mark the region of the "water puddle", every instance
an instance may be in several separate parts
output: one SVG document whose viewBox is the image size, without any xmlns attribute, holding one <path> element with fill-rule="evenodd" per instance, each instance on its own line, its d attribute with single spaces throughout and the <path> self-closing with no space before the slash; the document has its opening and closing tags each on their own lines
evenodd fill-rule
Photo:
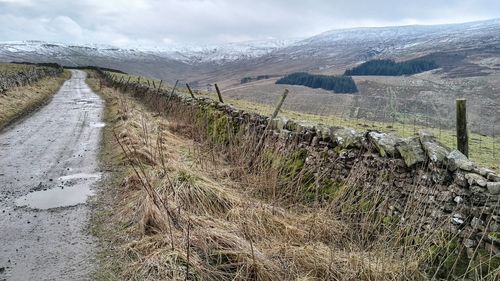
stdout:
<svg viewBox="0 0 500 281">
<path fill-rule="evenodd" d="M 88 197 L 93 195 L 95 193 L 91 188 L 92 182 L 94 182 L 101 177 L 101 173 L 91 174 L 86 174 L 82 173 L 80 174 L 75 174 L 63 176 L 57 179 L 62 182 L 62 184 L 51 189 L 35 191 L 16 199 L 15 204 L 19 207 L 28 207 L 34 209 L 38 209 L 42 210 L 49 209 L 74 206 L 85 203 Z M 69 184 L 71 186 L 65 186 Z"/>
<path fill-rule="evenodd" d="M 48 209 L 73 206 L 80 204 L 85 203 L 88 197 L 94 194 L 94 191 L 87 185 L 76 185 L 69 187 L 61 188 L 59 187 L 51 189 L 33 192 L 19 198 L 15 202 L 16 206 L 21 207 L 28 207 L 34 209 Z"/>
<path fill-rule="evenodd" d="M 96 128 L 100 128 L 105 127 L 106 124 L 102 122 L 92 122 L 91 124 L 90 122 L 90 127 Z"/>
<path fill-rule="evenodd" d="M 59 177 L 58 180 L 63 181 L 65 181 L 75 179 L 87 179 L 91 178 L 98 179 L 101 177 L 101 173 L 91 173 L 93 174 L 85 173 L 76 173 L 78 174 L 73 174 Z"/>
</svg>

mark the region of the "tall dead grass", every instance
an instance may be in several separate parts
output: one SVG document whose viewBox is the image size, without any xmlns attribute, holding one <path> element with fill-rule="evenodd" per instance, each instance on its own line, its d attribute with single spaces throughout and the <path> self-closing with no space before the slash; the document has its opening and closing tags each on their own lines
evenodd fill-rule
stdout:
<svg viewBox="0 0 500 281">
<path fill-rule="evenodd" d="M 451 238 L 440 231 L 422 231 L 423 219 L 412 216 L 416 209 L 425 207 L 410 200 L 403 211 L 406 222 L 386 221 L 378 206 L 385 203 L 383 178 L 371 186 L 369 192 L 361 193 L 365 166 L 354 167 L 346 183 L 338 186 L 336 194 L 325 199 L 318 187 L 322 173 L 277 153 L 265 153 L 278 151 L 268 144 L 263 153 L 255 154 L 256 138 L 252 128 L 235 131 L 231 124 L 220 122 L 225 129 L 208 129 L 214 121 L 210 112 L 201 113 L 194 107 L 171 106 L 164 118 L 166 104 L 149 97 L 141 97 L 142 103 L 149 105 L 148 110 L 133 99 L 107 87 L 103 92 L 114 122 L 105 130 L 112 130 L 123 160 L 131 166 L 118 191 L 113 222 L 122 227 L 115 230 L 117 235 L 126 235 L 121 244 L 123 278 L 134 280 L 391 280 L 422 280 L 459 279 L 478 272 L 476 265 L 460 276 L 454 276 L 451 271 L 437 273 L 448 259 L 436 256 L 443 248 L 457 254 Z M 433 258 L 438 268 L 431 272 L 422 266 L 431 264 Z M 483 278 L 498 278 L 498 271 L 491 270 Z M 249 173 L 248 161 L 252 157 L 258 158 Z M 460 266 L 457 258 L 451 267 Z M 223 139 L 216 138 L 223 133 Z"/>
</svg>

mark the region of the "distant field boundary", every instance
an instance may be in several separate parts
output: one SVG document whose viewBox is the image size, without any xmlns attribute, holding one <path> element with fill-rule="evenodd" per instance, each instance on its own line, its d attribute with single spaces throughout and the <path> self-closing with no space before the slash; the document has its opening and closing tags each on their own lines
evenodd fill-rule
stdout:
<svg viewBox="0 0 500 281">
<path fill-rule="evenodd" d="M 51 96 L 55 94 L 59 90 L 61 86 L 70 76 L 69 71 L 65 71 L 61 68 L 49 68 L 47 71 L 47 67 L 34 67 L 40 71 L 33 70 L 20 74 L 16 74 L 20 77 L 4 77 L 0 76 L 0 86 L 2 79 L 9 81 L 11 87 L 6 89 L 2 92 L 0 90 L 0 131 L 10 124 L 40 107 L 49 100 Z"/>
<path fill-rule="evenodd" d="M 29 84 L 34 83 L 43 78 L 48 77 L 54 77 L 58 76 L 63 72 L 63 68 L 56 64 L 37 64 L 16 63 L 16 64 L 21 64 L 31 65 L 35 66 L 24 70 L 19 70 L 18 72 L 11 74 L 3 75 L 2 76 L 0 72 L 0 93 L 8 90 L 15 87 L 24 86 Z"/>
</svg>

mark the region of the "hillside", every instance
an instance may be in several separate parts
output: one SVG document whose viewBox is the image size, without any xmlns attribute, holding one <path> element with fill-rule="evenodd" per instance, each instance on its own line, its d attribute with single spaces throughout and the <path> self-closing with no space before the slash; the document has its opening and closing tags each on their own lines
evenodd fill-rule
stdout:
<svg viewBox="0 0 500 281">
<path fill-rule="evenodd" d="M 458 76 L 473 76 L 484 71 L 497 70 L 499 62 L 492 61 L 492 66 L 471 62 L 472 59 L 498 58 L 500 38 L 500 19 L 484 21 L 460 24 L 428 26 L 404 26 L 373 28 L 360 28 L 340 30 L 334 30 L 301 40 L 275 40 L 238 43 L 216 46 L 176 46 L 169 49 L 123 49 L 106 46 L 77 46 L 36 41 L 0 43 L 0 61 L 24 60 L 31 61 L 45 61 L 49 59 L 65 65 L 93 65 L 116 68 L 124 71 L 151 76 L 170 81 L 181 79 L 203 86 L 208 83 L 266 74 L 283 74 L 296 71 L 334 72 L 367 60 L 378 58 L 403 59 L 429 55 L 434 56 L 437 62 L 447 74 Z M 474 72 L 466 72 L 466 68 L 475 68 Z M 449 60 L 450 54 L 455 59 Z"/>
</svg>

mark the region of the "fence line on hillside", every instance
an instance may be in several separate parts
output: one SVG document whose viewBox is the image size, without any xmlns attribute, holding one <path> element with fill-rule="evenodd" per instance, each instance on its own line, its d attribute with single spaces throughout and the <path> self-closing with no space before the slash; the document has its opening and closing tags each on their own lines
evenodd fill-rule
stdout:
<svg viewBox="0 0 500 281">
<path fill-rule="evenodd" d="M 318 123 L 329 118 L 335 118 L 341 126 L 361 127 L 367 130 L 374 129 L 387 132 L 394 132 L 405 137 L 416 135 L 423 129 L 432 129 L 436 137 L 452 148 L 457 148 L 455 129 L 455 99 L 448 102 L 438 101 L 424 101 L 417 99 L 407 99 L 395 97 L 373 96 L 365 96 L 364 98 L 374 99 L 385 106 L 388 110 L 375 109 L 368 106 L 349 106 L 337 104 L 332 100 L 331 102 L 314 105 L 314 110 L 304 110 L 302 103 L 289 98 L 283 106 L 282 111 L 296 112 L 299 119 L 301 114 L 310 114 L 316 116 Z M 500 146 L 500 106 L 496 104 L 478 106 L 473 100 L 468 100 L 468 107 L 467 118 L 469 122 L 469 129 L 472 133 L 469 141 L 471 148 L 469 156 L 473 159 L 486 156 L 490 158 L 489 163 L 495 162 L 499 154 L 497 150 Z M 482 115 L 471 116 L 471 111 L 480 107 L 483 112 L 489 113 L 487 118 Z M 212 93 L 203 93 L 215 101 L 221 101 L 215 89 Z M 147 80 L 130 81 L 131 86 L 140 84 L 151 87 Z M 178 80 L 179 85 L 187 84 L 185 80 Z M 500 168 L 500 163 L 492 163 L 496 168 Z M 421 106 L 420 111 L 415 110 L 414 106 Z M 196 95 L 203 94 L 199 91 L 192 91 Z M 430 113 L 434 111 L 440 116 L 434 116 Z M 167 85 L 163 84 L 165 90 L 170 89 Z M 187 87 L 181 87 L 186 89 L 186 93 L 188 93 Z M 328 125 L 334 125 L 332 121 Z"/>
<path fill-rule="evenodd" d="M 395 105 L 391 111 L 374 109 L 375 108 L 338 105 L 331 103 L 325 103 L 319 105 L 313 110 L 303 112 L 328 118 L 333 117 L 340 118 L 344 124 L 351 124 L 370 129 L 375 129 L 389 131 L 394 131 L 405 136 L 417 135 L 420 129 L 432 129 L 437 138 L 444 141 L 449 147 L 457 148 L 455 128 L 456 124 L 455 105 L 448 105 L 450 112 L 447 112 L 446 117 L 428 115 L 422 112 L 416 112 L 411 110 L 412 108 L 406 104 L 401 109 L 399 105 Z M 477 157 L 479 152 L 483 153 L 491 153 L 491 158 L 495 159 L 500 156 L 497 150 L 500 146 L 500 106 L 494 105 L 490 105 L 482 106 L 483 110 L 493 113 L 488 116 L 472 116 L 471 109 L 476 105 L 472 104 L 472 106 L 468 105 L 467 117 L 469 126 L 468 131 L 474 133 L 469 136 L 469 141 L 473 148 L 470 154 L 471 159 Z M 289 99 L 283 110 L 298 111 L 304 106 L 299 102 L 294 102 Z M 427 106 L 436 106 L 429 102 Z M 453 99 L 451 102 L 456 103 Z"/>
</svg>

